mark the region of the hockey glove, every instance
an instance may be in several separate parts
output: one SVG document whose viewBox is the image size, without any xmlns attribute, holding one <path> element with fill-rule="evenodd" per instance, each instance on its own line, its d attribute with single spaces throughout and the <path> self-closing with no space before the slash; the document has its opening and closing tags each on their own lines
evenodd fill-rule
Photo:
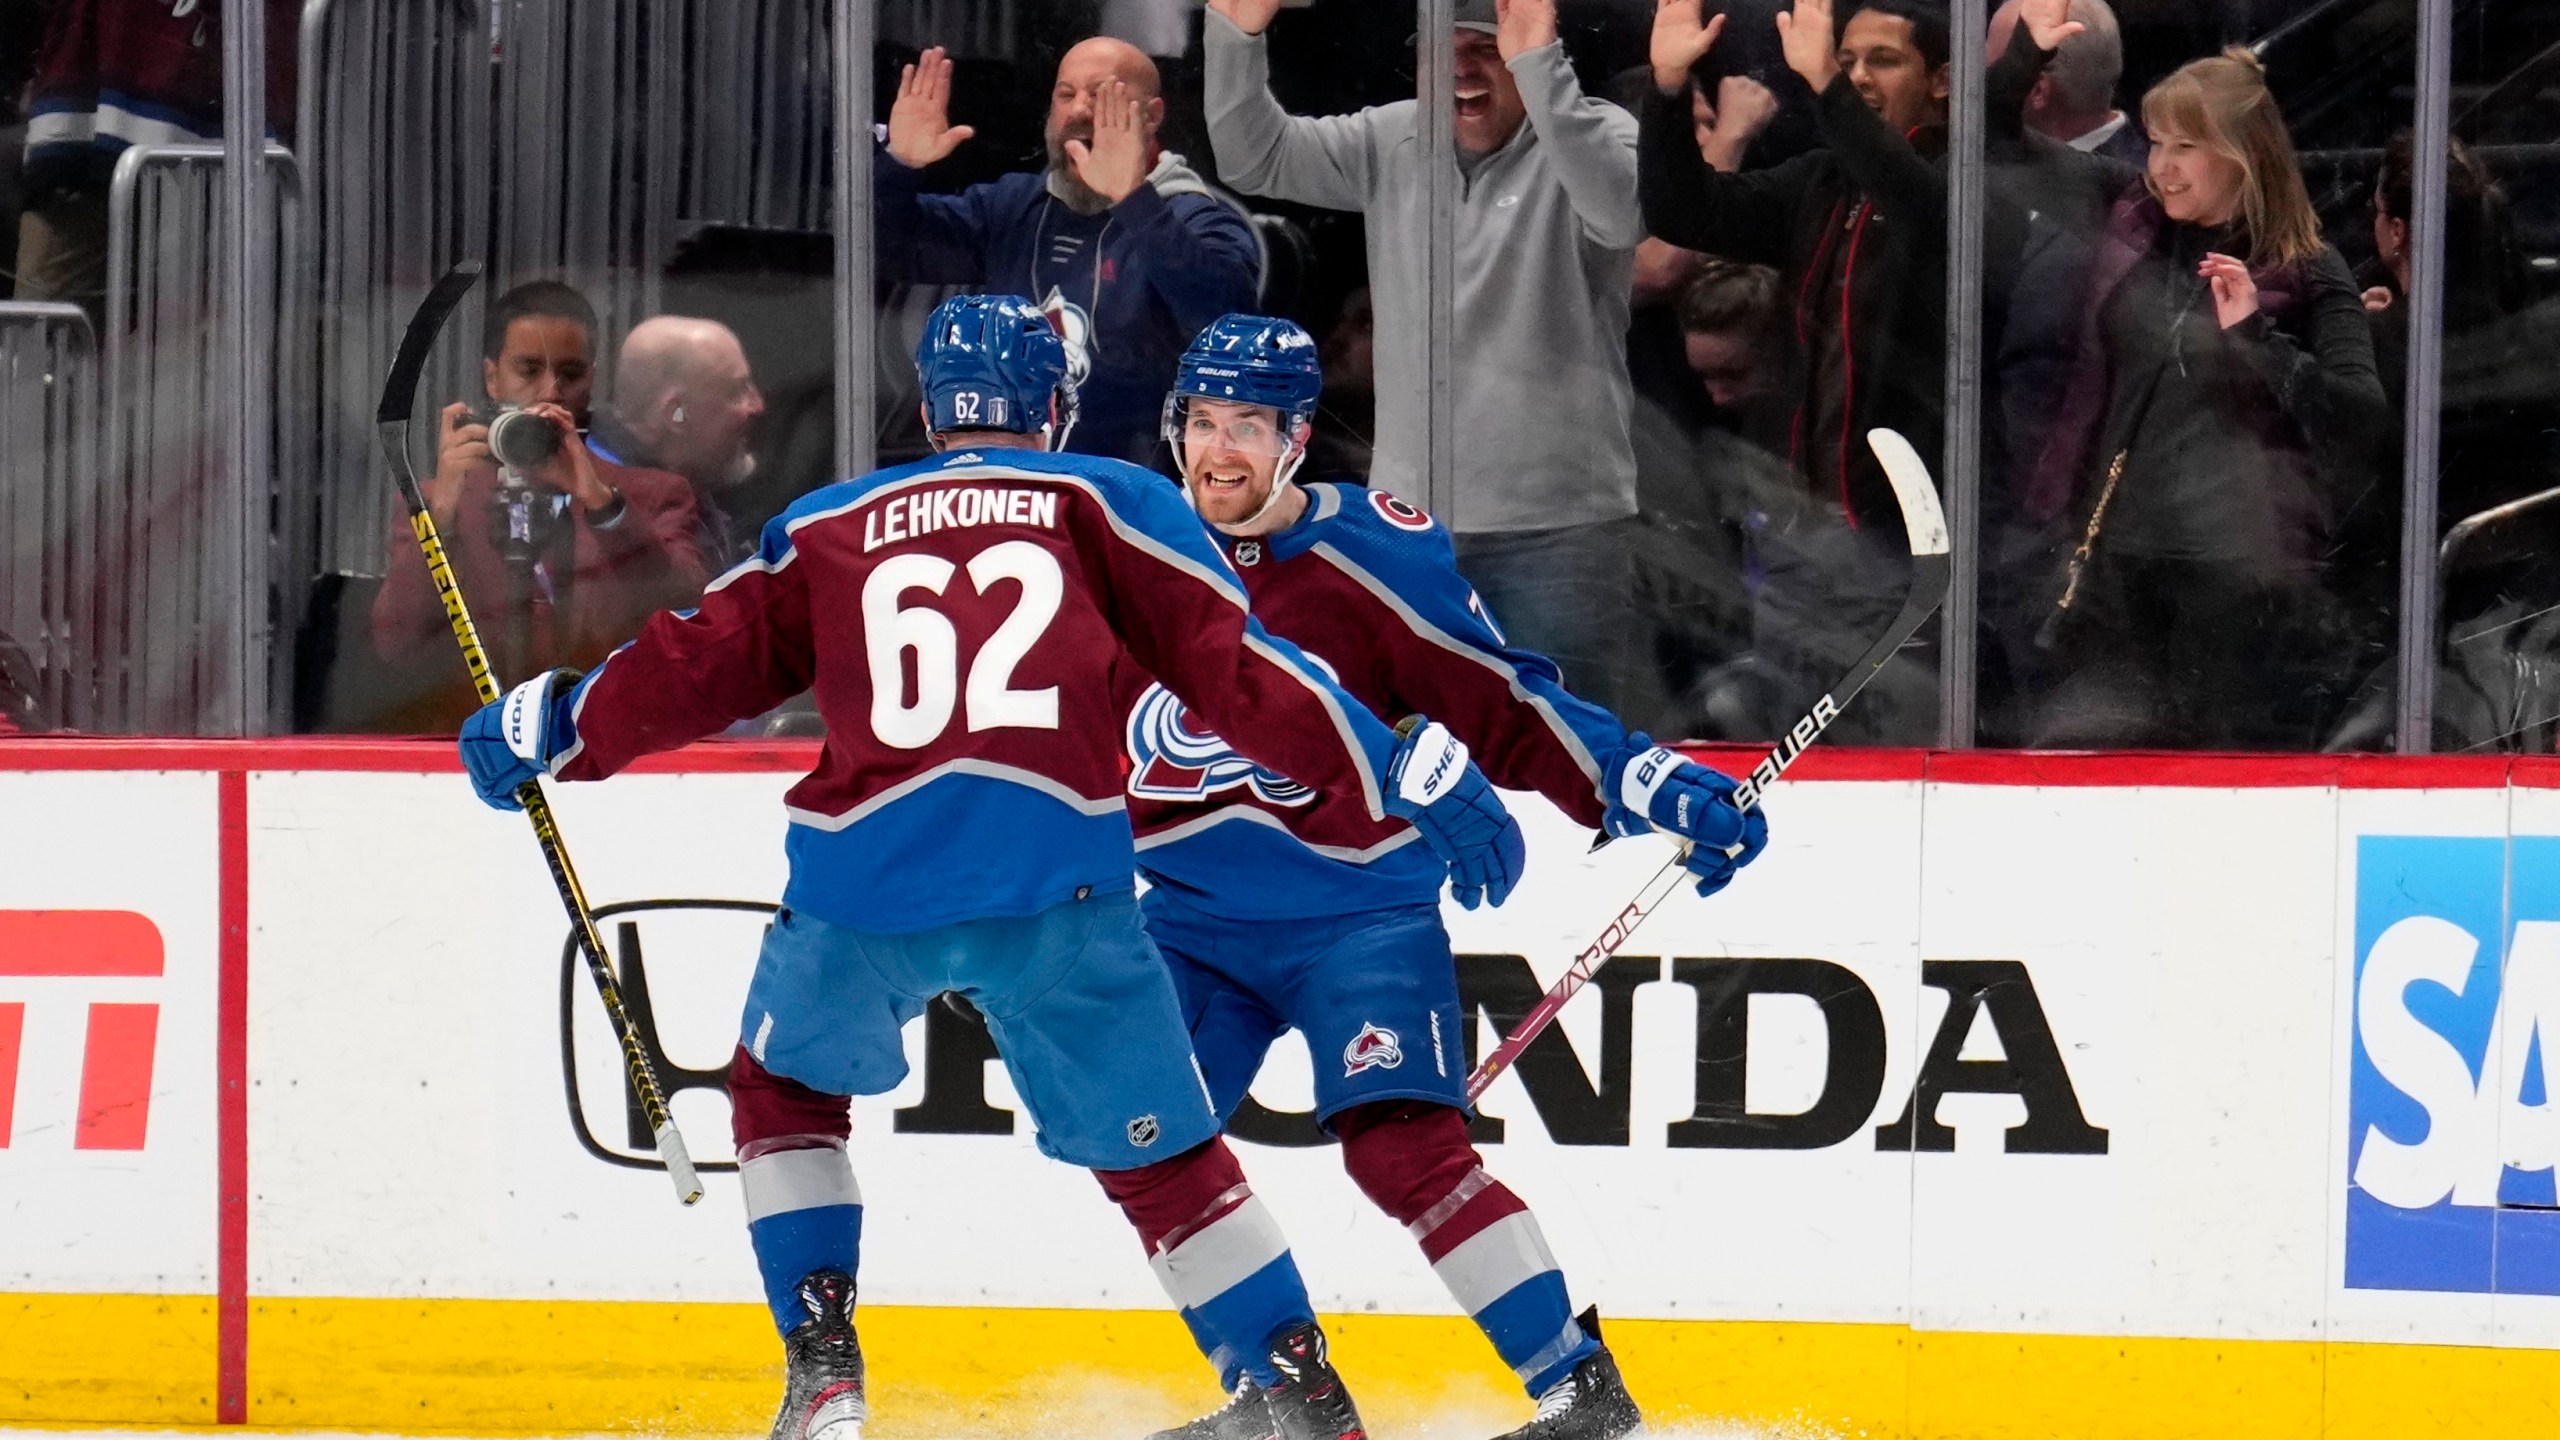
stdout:
<svg viewBox="0 0 2560 1440">
<path fill-rule="evenodd" d="M 557 668 L 523 683 L 506 695 L 483 706 L 465 721 L 458 740 L 462 762 L 480 798 L 492 807 L 512 812 L 523 808 L 514 795 L 524 783 L 550 771 L 552 761 L 577 743 L 570 701 L 581 672 Z"/>
<path fill-rule="evenodd" d="M 1767 821 L 1758 806 L 1743 812 L 1731 802 L 1737 783 L 1717 770 L 1690 761 L 1663 747 L 1639 748 L 1645 737 L 1638 736 L 1610 762 L 1601 786 L 1608 806 L 1602 826 L 1613 837 L 1658 830 L 1691 842 L 1683 866 L 1697 878 L 1696 890 L 1703 898 L 1725 887 L 1738 870 L 1760 854 L 1767 844 Z"/>
<path fill-rule="evenodd" d="M 1449 868 L 1453 896 L 1470 911 L 1485 902 L 1498 907 L 1507 899 L 1525 866 L 1525 840 L 1519 827 L 1482 773 L 1469 760 L 1466 746 L 1444 727 L 1413 716 L 1397 728 L 1403 737 L 1390 762 L 1384 806 L 1390 815 L 1409 821 Z"/>
</svg>

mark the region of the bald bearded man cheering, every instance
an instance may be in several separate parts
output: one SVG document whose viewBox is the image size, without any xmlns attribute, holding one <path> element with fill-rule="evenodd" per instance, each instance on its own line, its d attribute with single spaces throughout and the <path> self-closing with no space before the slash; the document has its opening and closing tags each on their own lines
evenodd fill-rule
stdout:
<svg viewBox="0 0 2560 1440">
<path fill-rule="evenodd" d="M 975 130 L 949 122 L 953 62 L 937 47 L 905 69 L 875 168 L 878 255 L 883 276 L 900 282 L 966 285 L 1033 298 L 1064 337 L 1080 414 L 1062 449 L 1149 464 L 1155 457 L 1164 380 L 1194 334 L 1220 315 L 1254 308 L 1262 252 L 1245 216 L 1157 141 L 1164 110 L 1155 63 L 1120 40 L 1098 36 L 1075 45 L 1059 62 L 1045 128 L 1048 166 L 949 194 L 925 194 L 928 167 L 950 155 Z"/>
</svg>

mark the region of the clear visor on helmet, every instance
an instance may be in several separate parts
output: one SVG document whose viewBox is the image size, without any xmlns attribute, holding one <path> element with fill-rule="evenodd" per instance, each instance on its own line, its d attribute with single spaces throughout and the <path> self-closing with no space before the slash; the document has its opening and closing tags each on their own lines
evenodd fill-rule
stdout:
<svg viewBox="0 0 2560 1440">
<path fill-rule="evenodd" d="M 1219 406 L 1200 402 L 1199 397 L 1175 394 L 1168 397 L 1163 418 L 1162 435 L 1185 455 L 1224 450 L 1245 454 L 1276 458 L 1287 452 L 1291 443 L 1281 418 L 1265 407 Z"/>
</svg>

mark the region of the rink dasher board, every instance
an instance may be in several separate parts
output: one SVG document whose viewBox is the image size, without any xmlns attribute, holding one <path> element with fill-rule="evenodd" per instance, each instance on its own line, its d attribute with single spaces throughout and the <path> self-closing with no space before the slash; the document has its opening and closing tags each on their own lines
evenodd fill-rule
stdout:
<svg viewBox="0 0 2560 1440">
<path fill-rule="evenodd" d="M 1571 1139 L 1624 1126 L 1624 1143 L 1557 1144 L 1516 1076 L 1486 1098 L 1509 1128 L 1487 1161 L 1536 1208 L 1578 1297 L 1624 1318 L 1853 1323 L 1945 1332 L 2560 1348 L 2560 1307 L 2542 1259 L 2553 1199 L 2550 1153 L 2531 1014 L 2545 965 L 2531 926 L 2560 918 L 2560 792 L 2527 782 L 2422 784 L 2033 784 L 1935 780 L 1793 780 L 1773 796 L 1771 852 L 1726 896 L 1668 906 L 1626 949 L 1656 967 L 1611 1018 L 1604 986 L 1560 1022 L 1588 1075 L 1623 1053 L 1629 1083 L 1566 1116 Z M 245 909 L 245 1273 L 249 1298 L 753 1302 L 734 1175 L 692 1212 L 668 1201 L 662 1176 L 594 1154 L 618 1150 L 615 1059 L 582 984 L 561 1024 L 564 926 L 519 819 L 483 810 L 453 773 L 259 769 L 245 762 Z M 216 960 L 222 839 L 211 772 L 0 772 L 0 813 L 44 818 L 1 839 L 0 913 L 135 913 L 161 937 L 158 974 L 51 974 L 0 944 L 0 1040 L 17 1006 L 13 1122 L 0 1163 L 0 1286 L 40 1294 L 203 1296 L 217 1288 Z M 928 1059 L 916 1025 L 907 1085 L 858 1106 L 854 1150 L 866 1197 L 867 1303 L 1149 1310 L 1161 1295 L 1090 1179 L 1038 1157 L 1018 1117 L 1010 1135 L 918 1133 Z M 780 890 L 781 771 L 644 774 L 560 791 L 561 819 L 594 899 L 637 930 L 662 1047 L 677 1070 L 711 1070 L 727 1056 L 759 917 L 672 902 L 768 903 Z M 1246 1168 L 1289 1230 L 1320 1307 L 1440 1315 L 1448 1301 L 1401 1232 L 1356 1199 L 1329 1150 L 1244 1146 Z M 1781 1130 L 1838 1086 L 1877 1097 L 1840 1140 L 1796 1150 L 1697 1140 L 1701 1004 L 1747 960 L 1824 982 L 1842 1015 L 1873 1003 L 1882 1054 L 1844 1052 L 1816 999 L 1775 989 L 1745 1004 L 1743 1105 Z M 1448 916 L 1461 953 L 1521 957 L 1542 981 L 1660 858 L 1645 841 L 1585 854 L 1586 836 L 1539 801 L 1513 797 L 1533 840 L 1530 880 L 1504 911 Z M 147 1133 L 138 1149 L 81 1145 L 84 1017 L 96 1005 L 157 1007 Z M 2031 1013 L 2057 1060 L 2019 1094 L 1945 1094 L 1933 1107 L 1954 1145 L 1914 1154 L 1905 1112 L 1935 1051 L 1940 1082 L 2039 1054 Z M 2377 944 L 2400 965 L 2413 936 L 2458 946 L 2458 931 L 2481 943 L 2459 990 L 2420 980 L 2393 997 L 2359 993 Z M 2385 1205 L 2354 1177 L 2371 1143 L 2423 1152 L 2392 1183 L 2399 1200 L 2440 1172 L 2448 1194 L 2425 1204 Z M 725 1102 L 699 1085 L 674 1097 L 699 1156 L 727 1159 Z M 1255 1093 L 1273 1111 L 1304 1108 L 1310 1056 L 1281 1051 Z M 1941 1040 L 1950 1008 L 1983 976 L 2001 981 L 1961 1035 Z M 987 1065 L 966 1111 L 1017 1109 L 1000 1067 Z M 2410 1022 L 2471 1068 L 2466 1108 Z"/>
</svg>

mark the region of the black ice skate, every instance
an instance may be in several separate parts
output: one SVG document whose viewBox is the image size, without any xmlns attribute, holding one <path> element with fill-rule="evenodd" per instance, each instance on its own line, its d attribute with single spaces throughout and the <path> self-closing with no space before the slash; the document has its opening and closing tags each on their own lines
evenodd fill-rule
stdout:
<svg viewBox="0 0 2560 1440">
<path fill-rule="evenodd" d="M 1278 1433 L 1263 1392 L 1249 1376 L 1239 1381 L 1228 1403 L 1219 1409 L 1177 1427 L 1156 1433 L 1148 1440 L 1278 1440 Z"/>
<path fill-rule="evenodd" d="M 1184 1425 L 1149 1436 L 1149 1440 L 1366 1440 L 1364 1427 L 1353 1404 L 1327 1358 L 1324 1337 L 1316 1324 L 1309 1322 L 1287 1326 L 1269 1339 L 1269 1359 L 1282 1376 L 1281 1384 L 1264 1390 L 1249 1377 L 1240 1381 L 1227 1406 Z"/>
<path fill-rule="evenodd" d="M 1271 1418 L 1271 1430 L 1282 1440 L 1366 1440 L 1364 1425 L 1336 1370 L 1329 1364 L 1325 1339 L 1319 1327 L 1311 1321 L 1284 1328 L 1269 1340 L 1269 1360 L 1282 1376 L 1281 1383 L 1262 1392 Z"/>
<path fill-rule="evenodd" d="M 786 1393 L 772 1431 L 772 1440 L 859 1440 L 867 1413 L 863 1360 L 852 1317 L 856 1290 L 851 1275 L 832 1269 L 813 1272 L 800 1283 L 797 1296 L 812 1318 L 795 1329 L 785 1340 L 788 1362 Z"/>
<path fill-rule="evenodd" d="M 1615 1440 L 1643 1431 L 1642 1415 L 1626 1388 L 1612 1356 L 1604 1345 L 1539 1397 L 1536 1413 L 1530 1422 L 1499 1440 Z M 1601 1338 L 1595 1307 L 1578 1316 L 1578 1324 L 1596 1341 Z"/>
</svg>

